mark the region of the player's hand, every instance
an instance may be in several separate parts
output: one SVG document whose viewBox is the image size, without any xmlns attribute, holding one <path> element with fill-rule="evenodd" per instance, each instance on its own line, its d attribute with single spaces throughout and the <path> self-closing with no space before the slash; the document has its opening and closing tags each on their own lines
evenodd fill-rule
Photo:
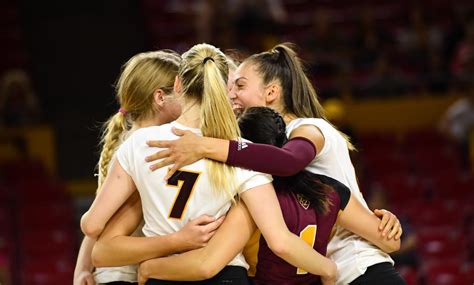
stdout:
<svg viewBox="0 0 474 285">
<path fill-rule="evenodd" d="M 149 261 L 145 261 L 141 263 L 140 262 L 137 272 L 137 280 L 139 285 L 145 285 L 145 284 L 149 278 L 148 274 L 147 273 L 147 268 L 146 270 Z"/>
<path fill-rule="evenodd" d="M 401 236 L 403 232 L 400 221 L 399 220 L 394 214 L 387 210 L 383 209 L 377 209 L 373 211 L 375 212 L 374 213 L 377 217 L 381 218 L 381 221 L 379 225 L 379 231 L 381 232 L 382 236 L 387 238 L 389 240 L 393 238 L 396 240 L 400 239 Z"/>
<path fill-rule="evenodd" d="M 89 271 L 85 270 L 78 273 L 78 274 L 74 276 L 74 279 L 73 284 L 76 285 L 96 285 L 96 283 L 93 277 L 93 274 Z"/>
<path fill-rule="evenodd" d="M 326 275 L 322 276 L 322 275 L 320 276 L 322 285 L 334 285 L 336 281 L 337 277 L 337 266 L 331 259 L 330 263 L 332 265 L 327 268 L 328 272 Z"/>
<path fill-rule="evenodd" d="M 167 179 L 173 175 L 178 169 L 186 165 L 188 165 L 204 158 L 203 153 L 201 150 L 201 143 L 202 137 L 197 135 L 190 131 L 178 129 L 173 127 L 173 133 L 181 137 L 176 140 L 165 140 L 147 141 L 148 146 L 152 147 L 167 148 L 145 158 L 146 162 L 152 162 L 161 159 L 160 161 L 150 166 L 151 171 L 170 165 L 172 165 L 165 179 Z"/>
<path fill-rule="evenodd" d="M 225 216 L 223 216 L 217 219 L 211 216 L 203 215 L 185 224 L 183 228 L 176 233 L 177 236 L 182 242 L 186 251 L 204 247 L 215 233 L 224 220 Z"/>
</svg>

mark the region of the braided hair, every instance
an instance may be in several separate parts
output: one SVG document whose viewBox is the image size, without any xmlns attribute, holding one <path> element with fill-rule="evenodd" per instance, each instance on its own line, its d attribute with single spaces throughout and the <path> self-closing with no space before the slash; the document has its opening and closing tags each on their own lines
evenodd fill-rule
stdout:
<svg viewBox="0 0 474 285">
<path fill-rule="evenodd" d="M 267 107 L 249 107 L 242 115 L 239 119 L 239 127 L 243 137 L 255 143 L 269 144 L 277 147 L 281 147 L 288 142 L 286 131 L 286 125 L 279 113 Z M 331 204 L 329 197 L 330 191 L 334 191 L 333 187 L 323 183 L 317 175 L 304 170 L 292 176 L 286 177 L 273 176 L 274 180 L 274 184 L 277 191 L 286 190 L 302 196 L 311 203 L 311 207 L 319 213 L 323 214 L 327 213 Z"/>
</svg>

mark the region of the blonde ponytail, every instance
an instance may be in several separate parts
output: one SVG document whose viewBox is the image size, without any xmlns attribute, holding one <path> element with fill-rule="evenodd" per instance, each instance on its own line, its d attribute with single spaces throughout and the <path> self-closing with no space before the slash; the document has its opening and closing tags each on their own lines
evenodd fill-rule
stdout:
<svg viewBox="0 0 474 285">
<path fill-rule="evenodd" d="M 98 188 L 99 190 L 104 181 L 108 173 L 109 164 L 113 157 L 116 150 L 120 144 L 122 140 L 123 133 L 127 128 L 127 124 L 126 119 L 124 114 L 118 112 L 110 117 L 108 121 L 104 125 L 106 126 L 101 139 L 102 149 L 99 161 L 99 169 Z"/>
<path fill-rule="evenodd" d="M 233 112 L 228 102 L 226 83 L 220 74 L 218 69 L 214 61 L 208 60 L 204 65 L 204 74 L 203 95 L 201 103 L 201 130 L 203 135 L 206 136 L 230 140 L 239 137 L 239 128 Z M 210 180 L 215 189 L 224 189 L 227 194 L 233 199 L 232 190 L 236 185 L 234 180 L 229 180 L 230 177 L 234 177 L 235 173 L 235 169 L 225 164 L 211 160 L 207 160 L 207 166 Z"/>
<path fill-rule="evenodd" d="M 229 68 L 227 58 L 220 50 L 213 46 L 208 44 L 198 44 L 182 55 L 183 60 L 179 71 L 179 75 L 182 81 L 182 92 L 188 98 L 197 100 L 201 105 L 201 123 L 200 128 L 204 136 L 226 139 L 236 139 L 239 135 L 239 130 L 237 122 L 228 100 L 226 84 L 228 77 Z M 207 168 L 212 187 L 218 191 L 225 191 L 233 201 L 233 193 L 236 186 L 234 173 L 235 169 L 222 163 L 209 160 L 207 162 Z"/>
</svg>

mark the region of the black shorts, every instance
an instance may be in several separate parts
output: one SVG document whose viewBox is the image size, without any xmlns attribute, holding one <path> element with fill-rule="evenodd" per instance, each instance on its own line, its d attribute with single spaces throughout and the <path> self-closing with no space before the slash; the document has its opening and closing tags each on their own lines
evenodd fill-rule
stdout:
<svg viewBox="0 0 474 285">
<path fill-rule="evenodd" d="M 360 276 L 350 283 L 352 285 L 377 285 L 381 284 L 388 285 L 406 285 L 406 282 L 404 280 L 396 270 L 392 264 L 388 262 L 376 264 L 367 268 L 366 272 Z"/>
<path fill-rule="evenodd" d="M 153 279 L 149 279 L 146 283 L 146 285 L 174 285 L 178 284 L 207 285 L 249 285 L 247 274 L 247 270 L 243 267 L 239 266 L 227 266 L 222 270 L 215 276 L 213 278 L 201 281 L 169 281 Z"/>
<path fill-rule="evenodd" d="M 112 282 L 104 283 L 104 285 L 138 285 L 138 283 L 136 282 L 131 282 L 119 281 L 116 281 Z"/>
</svg>

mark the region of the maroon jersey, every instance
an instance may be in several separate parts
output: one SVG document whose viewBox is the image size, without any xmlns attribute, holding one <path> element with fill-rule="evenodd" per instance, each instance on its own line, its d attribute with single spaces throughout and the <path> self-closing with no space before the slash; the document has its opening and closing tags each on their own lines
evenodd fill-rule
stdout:
<svg viewBox="0 0 474 285">
<path fill-rule="evenodd" d="M 318 213 L 311 207 L 310 202 L 300 195 L 280 188 L 283 186 L 275 183 L 275 187 L 285 222 L 289 230 L 304 240 L 322 255 L 326 255 L 327 245 L 329 241 L 332 229 L 336 221 L 339 210 L 344 209 L 348 202 L 350 195 L 350 190 L 341 183 L 331 178 L 321 175 L 316 175 L 323 183 L 331 185 L 335 191 L 330 191 L 329 196 L 330 203 L 328 212 L 323 215 Z M 254 276 L 253 281 L 255 285 L 270 284 L 288 285 L 299 284 L 320 284 L 320 278 L 293 266 L 277 256 L 270 250 L 264 238 L 260 238 L 260 233 L 256 233 L 253 238 L 253 242 L 258 242 L 247 248 L 245 254 L 251 267 L 249 270 L 249 275 Z M 256 260 L 250 255 L 256 255 Z"/>
</svg>

